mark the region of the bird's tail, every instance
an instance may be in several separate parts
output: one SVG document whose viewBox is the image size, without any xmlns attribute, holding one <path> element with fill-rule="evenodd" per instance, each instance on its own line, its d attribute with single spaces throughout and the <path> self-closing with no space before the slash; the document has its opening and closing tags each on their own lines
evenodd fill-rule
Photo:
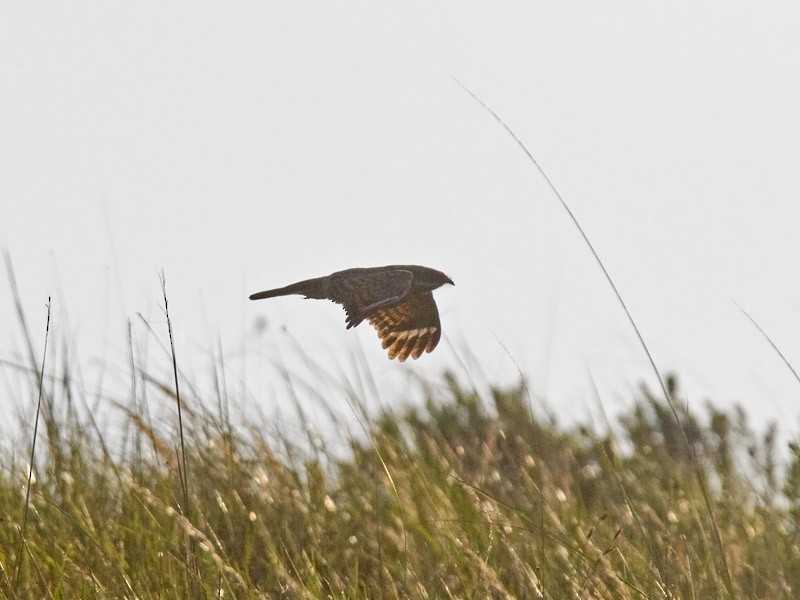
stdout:
<svg viewBox="0 0 800 600">
<path fill-rule="evenodd" d="M 324 299 L 327 297 L 328 277 L 322 277 L 302 281 L 280 288 L 258 292 L 251 295 L 249 300 L 256 300 L 281 296 L 298 294 L 303 295 L 307 298 Z"/>
</svg>

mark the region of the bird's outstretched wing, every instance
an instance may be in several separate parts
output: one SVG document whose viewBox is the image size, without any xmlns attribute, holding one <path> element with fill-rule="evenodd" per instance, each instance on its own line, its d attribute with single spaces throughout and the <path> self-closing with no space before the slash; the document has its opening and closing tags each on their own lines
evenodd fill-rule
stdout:
<svg viewBox="0 0 800 600">
<path fill-rule="evenodd" d="M 416 360 L 424 352 L 431 352 L 437 345 L 441 336 L 440 320 L 436 304 L 430 291 L 410 293 L 398 303 L 391 307 L 380 309 L 367 317 L 370 323 L 376 330 L 384 348 L 388 350 L 389 358 L 404 361 L 410 356 Z"/>
<path fill-rule="evenodd" d="M 377 311 L 394 305 L 403 300 L 410 292 L 413 275 L 410 271 L 395 269 L 373 268 L 375 269 L 351 269 L 335 273 L 330 276 L 328 288 L 328 298 L 342 305 L 347 313 L 347 329 L 356 326 L 366 318 L 370 318 Z"/>
</svg>

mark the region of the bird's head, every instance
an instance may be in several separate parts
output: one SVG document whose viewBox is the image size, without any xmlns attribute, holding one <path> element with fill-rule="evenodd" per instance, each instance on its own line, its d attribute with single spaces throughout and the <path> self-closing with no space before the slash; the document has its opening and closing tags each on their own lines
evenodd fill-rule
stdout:
<svg viewBox="0 0 800 600">
<path fill-rule="evenodd" d="M 452 279 L 442 272 L 431 268 L 413 265 L 399 267 L 405 270 L 411 271 L 413 275 L 413 280 L 412 285 L 416 287 L 432 290 L 436 289 L 446 284 L 454 285 Z"/>
</svg>

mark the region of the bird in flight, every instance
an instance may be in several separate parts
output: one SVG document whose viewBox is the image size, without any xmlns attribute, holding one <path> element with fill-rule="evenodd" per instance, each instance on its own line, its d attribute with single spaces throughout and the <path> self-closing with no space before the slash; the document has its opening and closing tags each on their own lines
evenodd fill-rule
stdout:
<svg viewBox="0 0 800 600">
<path fill-rule="evenodd" d="M 416 360 L 425 352 L 431 352 L 437 345 L 441 336 L 439 314 L 431 292 L 445 284 L 454 284 L 446 274 L 434 269 L 415 265 L 392 265 L 383 267 L 355 268 L 335 272 L 327 276 L 305 280 L 280 288 L 254 293 L 249 298 L 253 300 L 296 294 L 315 299 L 327 299 L 342 305 L 345 310 L 347 329 L 357 326 L 366 319 L 376 330 L 384 348 L 388 350 L 389 358 L 405 361 L 409 356 Z"/>
</svg>

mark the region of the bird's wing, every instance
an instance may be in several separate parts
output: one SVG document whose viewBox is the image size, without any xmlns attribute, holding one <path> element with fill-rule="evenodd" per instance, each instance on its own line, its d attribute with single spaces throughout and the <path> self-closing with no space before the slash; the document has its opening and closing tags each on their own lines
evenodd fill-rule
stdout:
<svg viewBox="0 0 800 600">
<path fill-rule="evenodd" d="M 411 288 L 413 274 L 409 271 L 398 269 L 353 269 L 332 274 L 329 281 L 328 296 L 333 301 L 343 305 L 347 314 L 346 324 L 348 329 L 357 325 L 370 316 L 377 310 L 394 305 L 407 296 Z"/>
<path fill-rule="evenodd" d="M 431 352 L 437 345 L 441 336 L 440 320 L 436 304 L 430 291 L 412 292 L 401 301 L 393 306 L 379 310 L 368 316 L 368 320 L 377 332 L 384 349 L 388 349 L 389 359 L 397 358 L 402 362 L 410 356 L 416 360 L 424 352 Z"/>
</svg>

